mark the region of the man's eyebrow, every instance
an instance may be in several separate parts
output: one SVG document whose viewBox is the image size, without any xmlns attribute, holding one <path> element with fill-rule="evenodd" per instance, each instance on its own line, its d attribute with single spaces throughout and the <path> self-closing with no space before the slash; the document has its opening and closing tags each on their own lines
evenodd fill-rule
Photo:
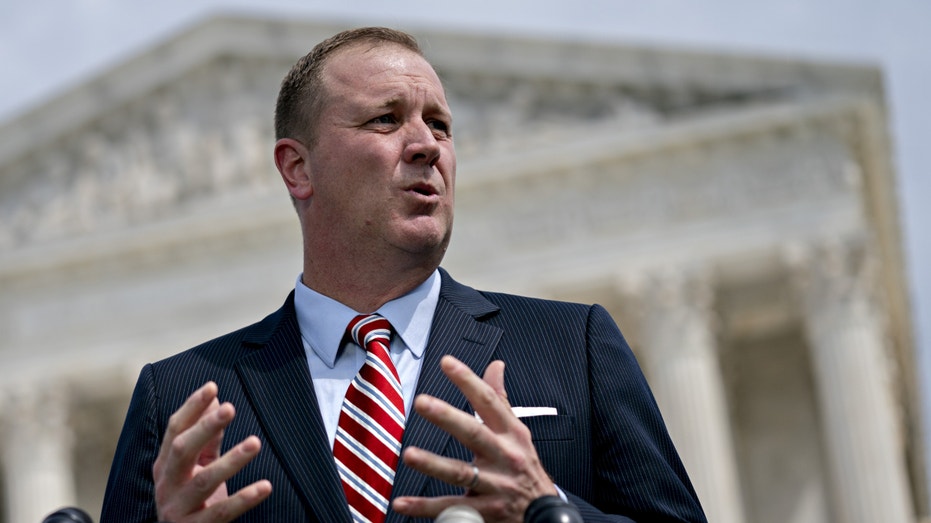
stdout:
<svg viewBox="0 0 931 523">
<path fill-rule="evenodd" d="M 378 108 L 394 108 L 402 104 L 404 102 L 398 97 L 392 97 L 385 100 L 385 101 L 378 105 Z"/>
<path fill-rule="evenodd" d="M 447 120 L 451 123 L 453 119 L 453 115 L 452 111 L 448 108 L 441 106 L 443 105 L 438 105 L 432 112 L 439 114 L 443 118 Z"/>
<path fill-rule="evenodd" d="M 445 107 L 440 103 L 433 104 L 427 104 L 424 112 L 438 114 L 451 121 L 453 117 L 452 111 Z M 393 109 L 406 103 L 402 97 L 393 96 L 374 106 L 378 109 Z"/>
</svg>

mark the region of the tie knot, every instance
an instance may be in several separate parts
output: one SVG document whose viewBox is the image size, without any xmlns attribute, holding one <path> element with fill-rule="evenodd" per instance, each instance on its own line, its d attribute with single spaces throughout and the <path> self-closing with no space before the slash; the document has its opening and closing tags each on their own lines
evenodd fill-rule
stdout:
<svg viewBox="0 0 931 523">
<path fill-rule="evenodd" d="M 392 328 L 388 320 L 377 314 L 361 315 L 354 318 L 348 325 L 347 330 L 353 341 L 362 347 L 368 349 L 370 344 L 374 341 L 381 341 L 386 347 L 390 346 L 390 340 Z"/>
</svg>

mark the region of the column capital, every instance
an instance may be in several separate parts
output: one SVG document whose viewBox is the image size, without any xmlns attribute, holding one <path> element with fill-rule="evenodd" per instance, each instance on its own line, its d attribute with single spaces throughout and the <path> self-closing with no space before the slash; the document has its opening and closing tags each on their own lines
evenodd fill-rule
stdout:
<svg viewBox="0 0 931 523">
<path fill-rule="evenodd" d="M 897 371 L 888 336 L 888 320 L 881 305 L 882 295 L 878 280 L 878 261 L 873 244 L 867 234 L 860 234 L 841 238 L 834 238 L 789 246 L 783 253 L 791 272 L 790 280 L 805 317 L 805 325 L 809 340 L 815 348 L 834 346 L 832 340 L 852 325 L 868 326 L 880 345 L 880 350 L 884 360 L 883 367 L 890 376 Z"/>
<path fill-rule="evenodd" d="M 789 245 L 784 251 L 783 255 L 789 269 L 792 283 L 799 292 L 800 297 L 810 309 L 817 309 L 827 304 L 862 302 L 873 302 L 877 297 L 876 277 L 877 261 L 871 250 L 871 243 L 866 235 L 856 235 L 847 237 L 826 239 L 820 241 Z"/>
<path fill-rule="evenodd" d="M 707 308 L 711 304 L 712 272 L 709 268 L 703 265 L 666 265 L 637 272 L 620 275 L 616 278 L 618 288 L 622 293 L 635 296 L 639 299 L 649 299 L 652 305 L 664 308 L 670 308 L 686 305 L 693 307 Z"/>
<path fill-rule="evenodd" d="M 0 432 L 5 438 L 14 433 L 21 437 L 37 436 L 52 431 L 65 433 L 71 431 L 62 431 L 68 421 L 69 404 L 67 391 L 59 387 L 52 387 L 48 388 L 36 387 L 26 388 L 19 387 L 0 390 Z"/>
<path fill-rule="evenodd" d="M 631 308 L 637 323 L 646 337 L 652 339 L 653 351 L 677 350 L 681 356 L 700 347 L 712 347 L 716 344 L 705 338 L 717 329 L 719 323 L 713 308 L 714 300 L 714 273 L 705 265 L 673 266 L 669 265 L 620 276 L 616 279 L 618 291 L 636 302 L 637 306 Z"/>
</svg>

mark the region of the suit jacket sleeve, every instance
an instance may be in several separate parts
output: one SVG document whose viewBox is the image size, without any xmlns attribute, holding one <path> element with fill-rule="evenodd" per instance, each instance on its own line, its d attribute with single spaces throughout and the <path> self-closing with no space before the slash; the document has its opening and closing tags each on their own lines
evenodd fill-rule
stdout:
<svg viewBox="0 0 931 523">
<path fill-rule="evenodd" d="M 694 490 L 668 434 L 652 394 L 632 352 L 613 320 L 603 307 L 594 305 L 589 310 L 586 332 L 586 347 L 588 363 L 594 489 L 590 504 L 570 492 L 566 494 L 579 509 L 586 521 L 689 522 L 704 522 L 705 518 Z M 606 517 L 603 512 L 622 516 Z"/>
<path fill-rule="evenodd" d="M 156 458 L 160 439 L 165 427 L 159 427 L 156 419 L 157 403 L 154 391 L 153 367 L 149 364 L 142 369 L 133 394 L 111 468 L 100 521 L 102 523 L 120 523 L 132 521 L 157 521 L 157 514 L 154 499 L 154 485 L 151 467 Z"/>
</svg>

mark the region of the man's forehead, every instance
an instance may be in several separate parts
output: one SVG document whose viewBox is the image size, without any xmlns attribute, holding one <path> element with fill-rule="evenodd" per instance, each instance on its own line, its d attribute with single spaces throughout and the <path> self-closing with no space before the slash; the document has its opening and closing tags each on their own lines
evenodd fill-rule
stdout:
<svg viewBox="0 0 931 523">
<path fill-rule="evenodd" d="M 323 82 L 330 95 L 352 96 L 361 92 L 347 92 L 346 88 L 360 89 L 364 87 L 366 91 L 385 89 L 391 91 L 390 82 L 384 84 L 378 80 L 383 72 L 389 77 L 394 74 L 414 78 L 422 76 L 426 81 L 439 87 L 441 95 L 445 100 L 445 88 L 432 66 L 421 54 L 394 43 L 385 43 L 375 44 L 357 43 L 348 48 L 339 50 L 330 57 L 322 71 Z M 415 71 L 420 65 L 424 66 L 421 71 Z M 410 71 L 413 64 L 414 70 Z"/>
<path fill-rule="evenodd" d="M 388 70 L 394 68 L 400 68 L 407 64 L 421 62 L 435 77 L 436 74 L 431 64 L 419 53 L 393 42 L 360 42 L 351 44 L 334 52 L 327 60 L 322 69 L 324 78 L 335 77 L 341 77 L 365 69 L 371 69 L 370 73 L 378 73 L 380 69 Z"/>
<path fill-rule="evenodd" d="M 329 68 L 356 67 L 360 65 L 377 59 L 382 60 L 392 57 L 400 58 L 410 55 L 419 57 L 419 54 L 398 44 L 391 42 L 355 42 L 346 45 L 336 50 L 327 58 L 323 68 L 324 71 Z"/>
</svg>

